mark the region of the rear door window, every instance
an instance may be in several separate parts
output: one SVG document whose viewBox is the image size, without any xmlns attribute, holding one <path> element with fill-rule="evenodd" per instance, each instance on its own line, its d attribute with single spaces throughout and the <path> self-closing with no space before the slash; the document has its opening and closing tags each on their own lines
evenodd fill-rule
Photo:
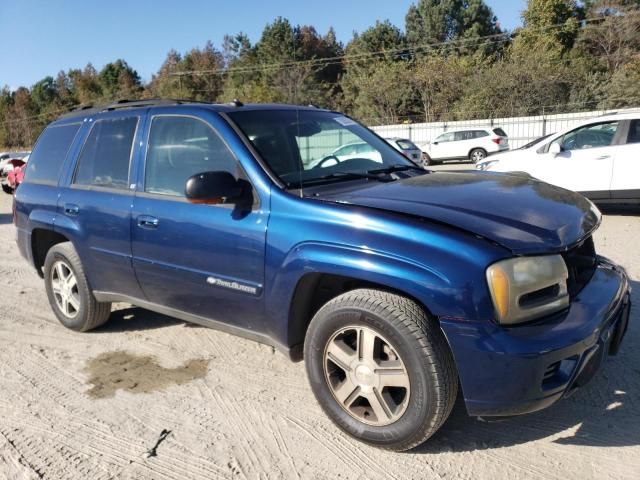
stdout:
<svg viewBox="0 0 640 480">
<path fill-rule="evenodd" d="M 70 147 L 81 125 L 80 123 L 57 126 L 50 126 L 46 128 L 39 138 L 27 164 L 25 175 L 26 181 L 36 183 L 46 183 L 57 184 L 61 168 Z"/>
<path fill-rule="evenodd" d="M 632 120 L 630 123 L 629 130 L 626 143 L 629 144 L 640 143 L 640 120 Z"/>
<path fill-rule="evenodd" d="M 102 119 L 95 122 L 85 143 L 79 159 L 74 184 L 78 185 L 120 189 L 128 189 L 129 167 L 132 154 L 132 148 L 138 120 L 137 116 L 113 119 Z"/>
</svg>

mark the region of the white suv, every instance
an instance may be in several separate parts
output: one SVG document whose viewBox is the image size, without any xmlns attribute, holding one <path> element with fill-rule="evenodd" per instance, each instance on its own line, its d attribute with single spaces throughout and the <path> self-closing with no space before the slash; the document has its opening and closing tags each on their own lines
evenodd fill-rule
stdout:
<svg viewBox="0 0 640 480">
<path fill-rule="evenodd" d="M 504 151 L 509 149 L 508 137 L 504 130 L 498 127 L 484 128 L 479 127 L 471 129 L 457 130 L 444 133 L 440 135 L 433 141 L 424 145 L 423 150 L 425 154 L 425 165 L 432 165 L 447 160 L 470 160 L 475 163 L 479 162 L 491 154 Z"/>
<path fill-rule="evenodd" d="M 582 193 L 590 199 L 604 203 L 640 203 L 640 113 L 626 113 L 599 117 L 554 134 L 522 148 L 488 158 L 476 165 L 476 169 L 500 172 L 522 172 L 549 183 Z"/>
</svg>

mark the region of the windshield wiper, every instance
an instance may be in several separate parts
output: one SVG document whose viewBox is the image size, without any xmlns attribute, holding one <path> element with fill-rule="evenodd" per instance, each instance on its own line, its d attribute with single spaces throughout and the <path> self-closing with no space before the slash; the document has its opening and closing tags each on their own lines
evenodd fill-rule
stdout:
<svg viewBox="0 0 640 480">
<path fill-rule="evenodd" d="M 290 188 L 293 188 L 299 186 L 306 186 L 321 183 L 329 182 L 333 180 L 365 179 L 369 179 L 384 182 L 388 182 L 394 180 L 389 177 L 385 177 L 378 174 L 374 174 L 369 172 L 365 173 L 353 172 L 336 172 L 319 177 L 305 180 L 301 182 L 291 182 L 286 185 Z"/>
<path fill-rule="evenodd" d="M 366 172 L 370 174 L 391 173 L 400 171 L 413 170 L 420 171 L 425 173 L 429 172 L 423 168 L 416 166 L 412 165 L 400 164 L 395 164 L 384 168 L 371 170 Z"/>
</svg>

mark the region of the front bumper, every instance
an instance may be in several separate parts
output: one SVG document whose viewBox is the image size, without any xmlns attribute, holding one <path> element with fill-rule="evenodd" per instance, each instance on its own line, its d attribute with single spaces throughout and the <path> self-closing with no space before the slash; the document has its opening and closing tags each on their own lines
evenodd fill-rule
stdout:
<svg viewBox="0 0 640 480">
<path fill-rule="evenodd" d="M 591 379 L 608 354 L 616 354 L 628 325 L 630 306 L 629 282 L 623 270 L 604 259 L 599 259 L 599 264 L 591 280 L 573 300 L 568 310 L 541 322 L 508 328 L 492 324 L 465 323 L 457 321 L 441 321 L 441 325 L 454 354 L 468 414 L 476 416 L 504 416 L 528 413 L 547 407 Z"/>
</svg>

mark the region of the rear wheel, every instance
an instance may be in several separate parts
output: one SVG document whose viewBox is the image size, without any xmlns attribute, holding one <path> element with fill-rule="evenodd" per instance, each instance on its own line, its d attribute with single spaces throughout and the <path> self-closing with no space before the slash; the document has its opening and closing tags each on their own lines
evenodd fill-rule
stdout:
<svg viewBox="0 0 640 480">
<path fill-rule="evenodd" d="M 86 332 L 103 324 L 108 320 L 111 309 L 111 304 L 96 301 L 85 275 L 81 262 L 71 242 L 65 242 L 53 246 L 47 253 L 44 266 L 44 272 L 45 286 L 49 302 L 57 318 L 65 327 L 77 331 Z"/>
<path fill-rule="evenodd" d="M 475 164 L 487 157 L 487 152 L 483 149 L 479 148 L 471 151 L 469 155 L 469 159 Z"/>
<path fill-rule="evenodd" d="M 416 447 L 439 429 L 450 413 L 457 394 L 457 378 L 451 353 L 440 329 L 415 302 L 407 298 L 383 291 L 362 289 L 348 292 L 332 300 L 319 310 L 312 320 L 306 337 L 304 354 L 308 376 L 315 395 L 324 411 L 342 430 L 360 440 L 378 447 L 401 451 Z"/>
</svg>

